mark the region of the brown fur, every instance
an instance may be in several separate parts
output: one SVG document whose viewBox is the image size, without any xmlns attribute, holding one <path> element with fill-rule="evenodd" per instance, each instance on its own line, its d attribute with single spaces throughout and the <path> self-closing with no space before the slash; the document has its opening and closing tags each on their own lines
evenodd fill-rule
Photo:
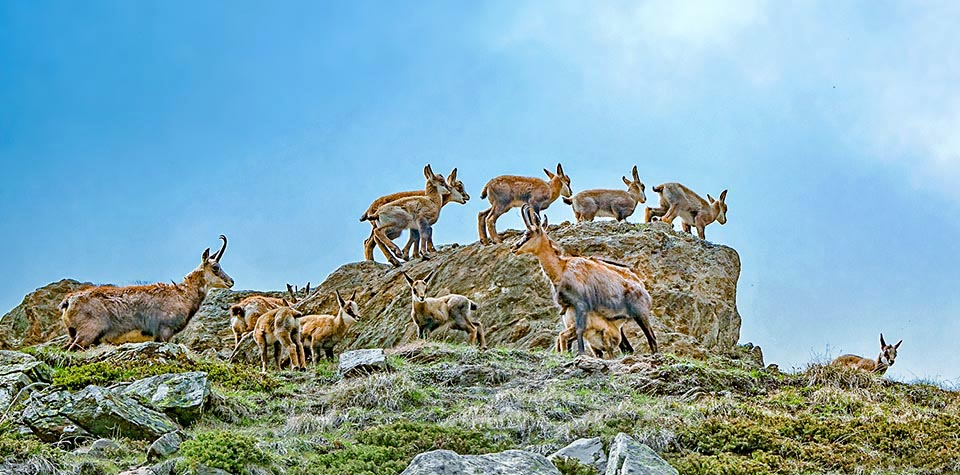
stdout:
<svg viewBox="0 0 960 475">
<path fill-rule="evenodd" d="M 660 217 L 662 221 L 672 224 L 674 218 L 681 217 L 683 232 L 692 232 L 690 227 L 696 227 L 699 239 L 705 239 L 705 227 L 715 221 L 722 225 L 726 223 L 726 216 L 727 206 L 725 202 L 727 190 L 723 191 L 716 201 L 708 193 L 708 201 L 702 198 L 690 189 L 679 183 L 665 183 L 652 188 L 660 195 L 660 205 L 656 208 L 646 207 L 645 222 L 649 222 L 655 217 Z"/>
<path fill-rule="evenodd" d="M 68 332 L 70 339 L 65 349 L 82 349 L 104 342 L 112 344 L 153 340 L 166 342 L 184 328 L 197 311 L 208 292 L 214 288 L 231 288 L 234 282 L 221 268 L 219 262 L 226 247 L 226 237 L 222 235 L 223 247 L 211 257 L 209 248 L 204 251 L 200 265 L 186 276 L 182 282 L 174 284 L 161 283 L 123 287 L 101 286 L 84 289 L 67 295 L 58 306 L 62 312 L 61 318 Z"/>
<path fill-rule="evenodd" d="M 326 359 L 334 359 L 334 347 L 341 342 L 352 326 L 360 319 L 359 308 L 355 301 L 356 292 L 347 300 L 342 299 L 338 291 L 336 294 L 339 307 L 337 315 L 307 315 L 301 318 L 302 336 L 305 350 L 309 350 L 313 363 L 317 364 L 320 348 L 324 351 Z"/>
<path fill-rule="evenodd" d="M 882 333 L 880 336 L 881 352 L 875 361 L 855 355 L 849 354 L 842 355 L 834 360 L 832 365 L 837 366 L 844 366 L 875 373 L 879 375 L 885 374 L 887 368 L 893 365 L 897 356 L 897 352 L 902 340 L 894 345 L 887 345 L 884 340 Z"/>
<path fill-rule="evenodd" d="M 286 306 L 268 311 L 259 317 L 254 330 L 254 338 L 261 352 L 261 369 L 265 374 L 267 370 L 267 351 L 272 345 L 277 369 L 281 370 L 281 346 L 288 350 L 292 369 L 306 369 L 304 351 L 301 339 L 301 331 L 299 318 L 303 316 L 301 312 L 290 307 Z"/>
<path fill-rule="evenodd" d="M 235 349 L 239 345 L 240 341 L 244 334 L 253 331 L 260 316 L 269 311 L 289 304 L 284 299 L 258 295 L 245 298 L 230 308 L 231 316 L 230 324 L 235 338 Z"/>
<path fill-rule="evenodd" d="M 411 315 L 414 323 L 417 327 L 419 338 L 427 339 L 432 331 L 442 327 L 451 327 L 455 329 L 467 332 L 469 344 L 477 343 L 480 349 L 486 349 L 486 343 L 482 323 L 471 318 L 473 310 L 478 308 L 477 304 L 466 297 L 458 294 L 450 294 L 440 297 L 426 297 L 427 282 L 432 278 L 433 271 L 425 279 L 415 280 L 409 277 L 406 273 L 401 272 L 411 289 L 412 310 Z"/>
<path fill-rule="evenodd" d="M 457 168 L 455 167 L 445 180 L 447 185 L 451 190 L 451 194 L 443 196 L 441 208 L 451 202 L 465 204 L 470 197 L 461 181 L 457 179 Z M 381 206 L 400 199 L 415 196 L 424 196 L 431 187 L 429 180 L 424 190 L 418 190 L 394 193 L 377 199 L 373 202 L 360 220 L 369 220 L 368 215 L 375 215 Z M 402 260 L 410 260 L 410 252 L 412 247 L 414 258 L 420 258 L 419 243 L 419 233 L 412 229 L 409 238 L 402 250 Z M 376 226 L 375 221 L 370 220 L 372 226 L 370 235 L 364 242 L 364 260 L 373 261 L 373 250 L 376 245 L 374 233 Z M 395 236 L 390 235 L 391 240 L 397 238 L 402 230 L 397 232 Z M 433 247 L 431 235 L 430 247 Z"/>
<path fill-rule="evenodd" d="M 564 203 L 571 205 L 578 222 L 591 221 L 596 217 L 611 217 L 621 222 L 633 214 L 638 203 L 643 203 L 647 200 L 644 192 L 645 186 L 639 179 L 637 168 L 635 165 L 632 170 L 632 180 L 628 180 L 624 175 L 622 179 L 628 190 L 598 189 L 581 191 L 574 195 L 572 199 L 563 198 Z"/>
<path fill-rule="evenodd" d="M 499 176 L 489 181 L 482 190 L 480 197 L 489 201 L 492 207 L 478 214 L 478 231 L 481 244 L 485 245 L 491 242 L 498 243 L 503 242 L 496 230 L 496 220 L 510 209 L 528 204 L 537 213 L 546 209 L 560 196 L 568 197 L 572 195 L 570 187 L 570 178 L 564 174 L 562 166 L 558 164 L 556 174 L 544 169 L 550 181 L 530 177 L 512 176 Z"/>
<path fill-rule="evenodd" d="M 548 223 L 546 219 L 541 223 L 539 216 L 533 213 L 530 207 L 524 206 L 521 213 L 527 228 L 525 235 L 514 247 L 515 254 L 532 254 L 537 257 L 544 272 L 553 285 L 555 300 L 567 314 L 573 310 L 579 355 L 584 353 L 584 337 L 591 315 L 614 322 L 631 318 L 638 324 L 645 335 L 652 354 L 657 352 L 656 338 L 649 319 L 652 300 L 638 276 L 628 268 L 592 258 L 565 256 L 557 252 L 558 245 L 547 236 Z M 611 351 L 611 343 L 603 343 L 601 351 Z M 608 334 L 607 328 L 597 326 L 597 330 Z M 614 324 L 619 329 L 622 324 Z"/>
</svg>

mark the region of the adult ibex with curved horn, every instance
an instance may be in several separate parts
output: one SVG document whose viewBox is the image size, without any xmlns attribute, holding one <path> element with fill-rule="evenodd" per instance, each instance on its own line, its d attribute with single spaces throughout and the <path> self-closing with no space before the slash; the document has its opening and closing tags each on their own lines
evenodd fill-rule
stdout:
<svg viewBox="0 0 960 475">
<path fill-rule="evenodd" d="M 121 287 L 101 286 L 85 289 L 67 295 L 59 305 L 70 339 L 65 349 L 83 349 L 102 342 L 114 344 L 152 340 L 166 342 L 184 328 L 197 311 L 209 291 L 214 288 L 231 288 L 235 282 L 221 269 L 220 262 L 227 245 L 227 237 L 220 235 L 223 244 L 219 251 L 211 256 L 209 247 L 203 252 L 200 265 L 186 276 L 181 283 L 168 284 L 164 283 Z"/>
</svg>

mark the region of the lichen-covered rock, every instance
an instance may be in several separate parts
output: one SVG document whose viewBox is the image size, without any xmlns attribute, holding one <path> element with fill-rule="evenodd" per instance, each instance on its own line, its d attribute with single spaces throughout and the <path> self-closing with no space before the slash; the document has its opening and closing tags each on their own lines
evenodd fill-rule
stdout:
<svg viewBox="0 0 960 475">
<path fill-rule="evenodd" d="M 196 361 L 196 356 L 188 348 L 181 344 L 154 342 L 140 342 L 138 343 L 126 343 L 115 347 L 110 345 L 102 345 L 94 348 L 86 353 L 86 358 L 91 361 L 128 364 L 133 363 L 158 364 Z"/>
<path fill-rule="evenodd" d="M 583 438 L 575 441 L 550 455 L 548 459 L 552 461 L 558 458 L 572 458 L 577 460 L 583 464 L 596 467 L 600 474 L 605 471 L 607 458 L 603 450 L 603 446 L 600 437 L 593 438 Z"/>
<path fill-rule="evenodd" d="M 560 475 L 559 471 L 542 455 L 519 450 L 508 450 L 503 452 L 483 455 L 460 455 L 448 450 L 436 450 L 417 455 L 400 475 Z"/>
<path fill-rule="evenodd" d="M 34 433 L 40 439 L 46 442 L 57 442 L 63 440 L 72 440 L 90 438 L 91 434 L 61 412 L 72 404 L 72 395 L 67 391 L 54 391 L 49 393 L 34 395 L 29 399 L 21 416 L 23 421 Z"/>
<path fill-rule="evenodd" d="M 150 377 L 135 381 L 122 389 L 122 393 L 155 410 L 163 412 L 175 418 L 182 424 L 189 424 L 198 418 L 209 401 L 211 389 L 209 381 L 205 372 L 186 372 L 188 373 L 167 374 Z"/>
<path fill-rule="evenodd" d="M 58 305 L 67 294 L 92 285 L 91 283 L 83 283 L 69 279 L 63 279 L 40 288 L 24 297 L 22 303 L 0 318 L 0 349 L 17 349 L 45 342 L 66 332 L 60 319 L 61 315 Z"/>
<path fill-rule="evenodd" d="M 150 446 L 147 451 L 147 460 L 150 461 L 167 458 L 178 451 L 183 439 L 181 435 L 177 432 L 171 432 L 155 440 Z"/>
<path fill-rule="evenodd" d="M 347 351 L 342 353 L 339 358 L 338 371 L 342 376 L 347 377 L 379 371 L 386 371 L 388 367 L 383 349 L 363 349 L 361 350 Z"/>
<path fill-rule="evenodd" d="M 605 475 L 678 475 L 678 471 L 667 463 L 655 452 L 646 445 L 636 442 L 629 436 L 623 433 L 618 433 L 611 445 Z"/>
<path fill-rule="evenodd" d="M 105 457 L 109 452 L 118 450 L 120 448 L 118 444 L 112 440 L 107 438 L 101 438 L 93 442 L 90 446 L 81 448 L 76 450 L 75 453 L 81 455 L 87 455 L 99 458 Z"/>
<path fill-rule="evenodd" d="M 153 440 L 165 434 L 179 429 L 176 423 L 165 415 L 143 406 L 130 397 L 96 386 L 89 386 L 72 395 L 71 404 L 60 410 L 62 414 L 75 421 L 82 427 L 93 434 L 101 436 L 118 436 L 141 440 Z"/>
</svg>

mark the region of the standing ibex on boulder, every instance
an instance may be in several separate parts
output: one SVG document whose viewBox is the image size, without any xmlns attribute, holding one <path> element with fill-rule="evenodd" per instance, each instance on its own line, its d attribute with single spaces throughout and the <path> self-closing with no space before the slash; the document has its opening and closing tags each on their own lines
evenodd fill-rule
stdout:
<svg viewBox="0 0 960 475">
<path fill-rule="evenodd" d="M 424 169 L 424 174 L 428 181 L 429 192 L 424 196 L 414 196 L 400 199 L 381 206 L 374 215 L 369 218 L 376 220 L 376 227 L 373 232 L 377 244 L 393 266 L 399 266 L 400 262 L 397 257 L 403 253 L 393 242 L 391 236 L 397 237 L 404 229 L 416 230 L 419 234 L 420 250 L 424 258 L 429 257 L 427 252 L 435 252 L 432 242 L 432 226 L 437 222 L 443 202 L 444 195 L 458 194 L 457 190 L 451 190 L 442 176 L 434 173 L 428 164 Z M 452 197 L 450 201 L 458 201 Z"/>
<path fill-rule="evenodd" d="M 375 220 L 370 219 L 370 216 L 375 216 L 381 206 L 400 199 L 415 196 L 426 196 L 432 186 L 428 180 L 425 190 L 417 190 L 393 193 L 379 198 L 372 203 L 360 219 L 362 221 L 370 221 L 372 226 L 370 235 L 364 242 L 364 260 L 373 261 L 373 250 L 377 243 L 374 234 L 376 227 Z M 470 199 L 463 184 L 457 177 L 457 168 L 454 168 L 445 181 L 451 193 L 443 196 L 441 208 L 451 202 L 465 204 Z M 411 246 L 413 249 L 413 258 L 419 258 L 419 231 L 411 229 L 410 236 L 402 251 L 402 260 L 410 260 Z M 388 236 L 392 239 L 396 239 L 403 230 L 393 230 Z"/>
<path fill-rule="evenodd" d="M 221 269 L 220 261 L 226 248 L 227 238 L 220 234 L 223 244 L 220 250 L 211 257 L 209 248 L 203 252 L 200 266 L 188 274 L 181 283 L 169 284 L 161 283 L 122 287 L 99 286 L 68 294 L 59 305 L 70 339 L 65 349 L 82 349 L 104 342 L 114 344 L 151 340 L 166 342 L 183 329 L 198 310 L 207 294 L 212 288 L 231 288 L 235 282 Z"/>
<path fill-rule="evenodd" d="M 440 297 L 426 297 L 427 284 L 436 271 L 432 271 L 425 279 L 414 280 L 405 273 L 400 271 L 411 289 L 412 310 L 411 314 L 418 331 L 418 338 L 426 339 L 431 332 L 439 328 L 449 326 L 455 329 L 467 332 L 469 344 L 477 343 L 481 350 L 487 348 L 482 323 L 471 318 L 472 311 L 478 308 L 477 304 L 466 297 L 458 294 L 450 294 Z"/>
<path fill-rule="evenodd" d="M 665 183 L 652 188 L 660 195 L 660 202 L 659 207 L 655 208 L 646 207 L 645 222 L 650 222 L 653 217 L 661 217 L 662 221 L 672 224 L 675 218 L 680 217 L 683 232 L 691 232 L 691 226 L 696 227 L 700 239 L 705 239 L 704 228 L 715 220 L 722 225 L 726 223 L 726 216 L 727 206 L 725 202 L 727 190 L 722 191 L 717 200 L 708 194 L 708 202 L 688 188 L 678 183 Z"/>
<path fill-rule="evenodd" d="M 277 369 L 281 369 L 281 346 L 288 350 L 292 369 L 306 369 L 299 319 L 304 315 L 299 311 L 288 306 L 284 306 L 269 311 L 260 316 L 255 327 L 253 335 L 261 353 L 262 372 L 267 373 L 267 350 L 272 346 Z"/>
<path fill-rule="evenodd" d="M 355 291 L 349 299 L 345 300 L 340 296 L 339 291 L 335 291 L 339 308 L 337 315 L 306 315 L 300 319 L 303 340 L 305 349 L 309 349 L 312 361 L 316 366 L 321 348 L 326 358 L 333 359 L 334 355 L 334 347 L 342 341 L 351 327 L 360 319 L 359 308 L 355 300 L 357 292 Z"/>
<path fill-rule="evenodd" d="M 556 174 L 544 169 L 550 181 L 531 177 L 511 176 L 500 176 L 492 179 L 484 187 L 480 195 L 481 199 L 488 199 L 491 205 L 489 209 L 482 211 L 478 214 L 478 231 L 481 244 L 486 245 L 491 242 L 498 243 L 503 242 L 496 230 L 496 222 L 499 217 L 514 207 L 528 205 L 537 213 L 546 209 L 560 196 L 569 197 L 573 194 L 570 188 L 570 178 L 564 174 L 562 166 L 558 164 Z"/>
<path fill-rule="evenodd" d="M 555 300 L 566 313 L 565 319 L 574 319 L 578 354 L 584 354 L 584 337 L 591 314 L 613 322 L 631 318 L 638 324 L 645 335 L 652 353 L 657 353 L 657 341 L 649 319 L 652 300 L 638 276 L 628 268 L 608 263 L 600 259 L 592 258 L 563 256 L 558 252 L 559 246 L 548 237 L 548 220 L 544 218 L 542 224 L 539 216 L 528 206 L 522 206 L 521 214 L 527 229 L 523 237 L 514 247 L 514 254 L 532 254 L 537 257 L 544 273 L 553 285 Z M 611 351 L 609 344 L 603 344 L 601 351 Z M 615 331 L 603 329 L 604 334 Z M 620 325 L 614 325 L 618 334 Z"/>
<path fill-rule="evenodd" d="M 234 352 L 239 345 L 242 337 L 247 333 L 253 331 L 259 317 L 268 311 L 284 306 L 288 306 L 292 303 L 297 303 L 300 290 L 288 283 L 287 289 L 291 299 L 288 303 L 286 299 L 260 295 L 248 296 L 230 308 L 231 318 L 230 323 L 235 339 Z M 309 281 L 302 295 L 309 296 L 310 292 L 310 284 Z"/>
<path fill-rule="evenodd" d="M 563 197 L 563 202 L 572 206 L 577 222 L 592 221 L 596 217 L 610 217 L 615 219 L 619 222 L 623 221 L 629 216 L 633 214 L 638 203 L 645 203 L 646 199 L 644 191 L 645 186 L 639 178 L 637 168 L 635 165 L 632 169 L 632 180 L 628 180 L 624 175 L 622 179 L 628 190 L 602 189 L 585 190 L 577 193 L 571 198 Z"/>
<path fill-rule="evenodd" d="M 834 360 L 832 365 L 837 366 L 844 366 L 875 373 L 882 376 L 886 371 L 888 367 L 893 366 L 897 355 L 897 351 L 902 341 L 902 339 L 894 345 L 887 345 L 881 332 L 880 336 L 881 352 L 876 360 L 872 360 L 855 355 L 849 354 L 842 355 Z"/>
</svg>

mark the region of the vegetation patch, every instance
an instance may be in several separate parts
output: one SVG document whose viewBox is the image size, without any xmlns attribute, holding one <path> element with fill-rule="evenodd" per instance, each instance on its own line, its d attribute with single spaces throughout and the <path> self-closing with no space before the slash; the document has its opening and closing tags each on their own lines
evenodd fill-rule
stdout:
<svg viewBox="0 0 960 475">
<path fill-rule="evenodd" d="M 197 371 L 206 372 L 211 382 L 229 389 L 272 392 L 279 387 L 280 382 L 270 375 L 264 375 L 252 367 L 244 365 L 233 365 L 219 362 L 202 361 L 198 362 L 186 362 L 151 364 L 135 363 L 120 364 L 103 362 L 88 363 L 75 366 L 64 366 L 55 368 L 52 385 L 72 390 L 82 389 L 88 385 L 104 386 L 121 382 L 128 382 L 156 375 Z"/>
<path fill-rule="evenodd" d="M 559 457 L 551 461 L 555 467 L 564 475 L 598 475 L 598 471 L 595 467 L 581 463 L 580 461 L 574 458 L 566 457 Z"/>
<path fill-rule="evenodd" d="M 177 465 L 178 470 L 195 470 L 201 467 L 217 468 L 232 473 L 243 473 L 248 467 L 267 466 L 271 463 L 271 457 L 265 452 L 256 446 L 256 439 L 247 435 L 229 431 L 218 430 L 204 433 L 196 434 L 193 438 L 183 442 L 177 454 L 183 458 Z"/>
</svg>

